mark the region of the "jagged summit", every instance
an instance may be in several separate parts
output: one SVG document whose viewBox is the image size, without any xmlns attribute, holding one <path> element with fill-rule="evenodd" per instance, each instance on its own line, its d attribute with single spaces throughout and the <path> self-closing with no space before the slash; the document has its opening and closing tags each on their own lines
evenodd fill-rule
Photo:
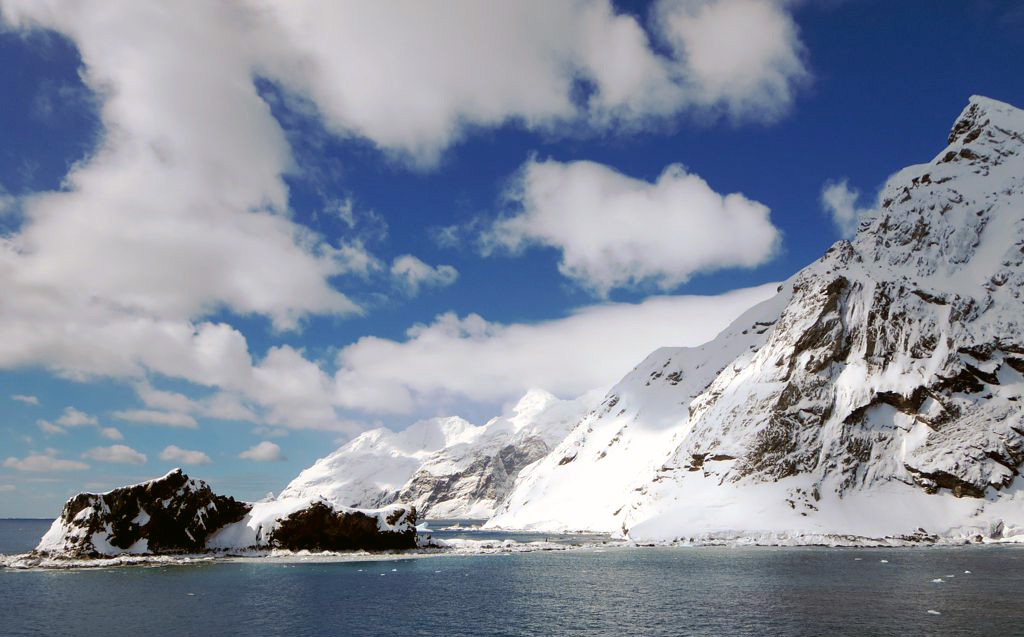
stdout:
<svg viewBox="0 0 1024 637">
<path fill-rule="evenodd" d="M 955 122 L 946 143 L 952 145 L 961 140 L 965 143 L 970 143 L 979 137 L 984 131 L 996 137 L 1000 133 L 1012 135 L 1024 131 L 1024 111 L 1007 103 L 980 95 L 971 95 L 968 104 Z"/>
<path fill-rule="evenodd" d="M 457 417 L 437 418 L 420 421 L 399 432 L 383 429 L 365 432 L 302 472 L 282 492 L 281 497 L 321 497 L 339 506 L 374 507 L 397 502 L 414 504 L 423 517 L 486 518 L 492 514 L 495 506 L 506 494 L 521 469 L 546 454 L 596 401 L 594 395 L 566 402 L 542 389 L 531 389 L 504 414 L 479 426 Z"/>
<path fill-rule="evenodd" d="M 954 124 L 946 146 L 932 161 L 903 169 L 888 179 L 876 208 L 863 216 L 854 240 L 837 242 L 825 255 L 783 284 L 777 297 L 751 310 L 713 341 L 695 349 L 665 348 L 654 353 L 613 389 L 598 412 L 585 418 L 550 456 L 528 469 L 491 524 L 503 526 L 600 529 L 659 539 L 715 535 L 790 535 L 808 537 L 835 534 L 899 537 L 921 532 L 942 536 L 1024 532 L 1024 480 L 1019 475 L 1024 456 L 1024 301 L 1024 111 L 996 101 L 975 96 Z"/>
</svg>

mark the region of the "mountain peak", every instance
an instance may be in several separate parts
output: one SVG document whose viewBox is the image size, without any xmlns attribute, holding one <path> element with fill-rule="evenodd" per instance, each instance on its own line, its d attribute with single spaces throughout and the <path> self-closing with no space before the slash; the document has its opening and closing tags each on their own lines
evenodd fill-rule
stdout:
<svg viewBox="0 0 1024 637">
<path fill-rule="evenodd" d="M 969 102 L 955 122 L 947 141 L 951 145 L 958 142 L 969 143 L 978 138 L 992 123 L 996 129 L 1005 134 L 1024 133 L 1024 111 L 1004 102 L 978 95 L 974 95 L 969 98 Z"/>
<path fill-rule="evenodd" d="M 546 408 L 554 402 L 558 400 L 556 396 L 545 390 L 540 388 L 535 387 L 528 390 L 517 402 L 511 411 L 516 415 L 534 414 Z"/>
</svg>

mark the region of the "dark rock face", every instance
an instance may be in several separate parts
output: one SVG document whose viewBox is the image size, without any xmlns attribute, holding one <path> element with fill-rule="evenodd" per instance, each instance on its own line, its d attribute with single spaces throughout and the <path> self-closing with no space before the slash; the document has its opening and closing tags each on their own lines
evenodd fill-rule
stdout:
<svg viewBox="0 0 1024 637">
<path fill-rule="evenodd" d="M 323 501 L 317 501 L 307 508 L 294 513 L 280 521 L 279 526 L 272 532 L 270 540 L 272 547 L 292 550 L 329 551 L 347 551 L 356 550 L 379 551 L 416 548 L 416 508 L 397 509 L 385 520 L 392 525 L 399 523 L 404 515 L 408 528 L 404 531 L 380 531 L 377 518 L 358 511 L 336 511 Z"/>
<path fill-rule="evenodd" d="M 415 502 L 424 517 L 430 517 L 431 511 L 456 502 L 469 504 L 487 501 L 497 502 L 502 500 L 511 489 L 520 471 L 529 464 L 545 456 L 551 449 L 538 437 L 531 437 L 500 448 L 496 453 L 478 458 L 463 470 L 439 475 L 424 469 L 418 470 L 402 489 L 386 496 L 374 504 L 380 506 L 396 503 Z"/>
<path fill-rule="evenodd" d="M 162 478 L 141 484 L 116 489 L 104 494 L 81 493 L 69 499 L 59 518 L 67 529 L 62 557 L 97 557 L 105 553 L 94 543 L 101 535 L 104 542 L 117 549 L 128 549 L 141 540 L 146 540 L 146 549 L 142 552 L 157 553 L 196 552 L 204 549 L 207 537 L 225 525 L 239 521 L 249 512 L 251 506 L 227 496 L 215 495 L 205 482 L 190 479 L 178 468 Z M 44 551 L 53 552 L 56 547 L 48 548 Z"/>
</svg>

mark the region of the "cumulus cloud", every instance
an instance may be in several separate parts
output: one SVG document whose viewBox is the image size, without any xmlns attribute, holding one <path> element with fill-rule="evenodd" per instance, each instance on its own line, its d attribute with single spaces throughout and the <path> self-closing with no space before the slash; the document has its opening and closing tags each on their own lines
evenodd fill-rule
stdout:
<svg viewBox="0 0 1024 637">
<path fill-rule="evenodd" d="M 797 30 L 783 3 L 770 0 L 668 0 L 658 3 L 652 36 L 668 43 L 669 54 L 658 53 L 636 17 L 617 13 L 609 0 L 549 2 L 542 0 L 484 4 L 467 0 L 438 4 L 334 2 L 316 6 L 255 0 L 277 50 L 265 51 L 263 70 L 300 94 L 310 97 L 332 129 L 369 138 L 383 148 L 397 150 L 421 164 L 432 164 L 445 147 L 458 140 L 469 126 L 495 126 L 512 120 L 532 128 L 549 128 L 566 121 L 581 121 L 590 126 L 638 125 L 650 117 L 665 117 L 690 109 L 727 109 L 735 116 L 773 117 L 790 105 L 794 86 L 806 77 Z M 573 96 L 581 81 L 592 89 L 583 99 Z M 365 72 L 369 63 L 377 72 Z"/>
<path fill-rule="evenodd" d="M 665 290 L 675 287 L 697 272 L 730 267 L 754 267 L 775 255 L 781 234 L 771 222 L 768 208 L 739 194 L 719 195 L 701 177 L 687 173 L 681 165 L 669 165 L 654 183 L 632 178 L 604 165 L 588 161 L 563 162 L 530 160 L 522 168 L 509 195 L 519 211 L 496 221 L 482 236 L 485 249 L 502 248 L 516 253 L 532 244 L 554 247 L 563 253 L 558 267 L 562 273 L 604 297 L 611 289 L 650 282 Z"/>
<path fill-rule="evenodd" d="M 88 425 L 97 425 L 98 421 L 96 417 L 74 408 L 75 407 L 67 406 L 61 416 L 57 419 L 56 424 L 61 426 L 70 427 Z"/>
<path fill-rule="evenodd" d="M 205 452 L 183 449 L 174 445 L 169 445 L 163 449 L 160 455 L 160 459 L 165 461 L 176 462 L 183 464 L 209 464 L 212 462 L 209 456 Z"/>
<path fill-rule="evenodd" d="M 36 406 L 40 404 L 38 397 L 31 395 L 13 394 L 10 399 L 17 401 Z"/>
<path fill-rule="evenodd" d="M 655 348 L 666 345 L 693 346 L 711 339 L 749 307 L 774 295 L 775 283 L 712 297 L 690 296 L 654 297 L 638 304 L 603 304 L 582 308 L 565 318 L 533 324 L 499 324 L 474 314 L 463 317 L 450 313 L 439 316 L 432 324 L 412 327 L 403 342 L 368 336 L 339 351 L 335 398 L 342 406 L 374 412 L 408 413 L 428 405 L 442 405 L 455 401 L 497 402 L 511 400 L 532 387 L 543 387 L 559 395 L 574 396 L 596 388 L 607 388 Z"/>
<path fill-rule="evenodd" d="M 48 434 L 60 434 L 67 433 L 65 429 L 45 419 L 40 419 L 36 421 L 36 423 L 40 430 Z"/>
<path fill-rule="evenodd" d="M 219 391 L 200 399 L 193 399 L 181 393 L 158 389 L 152 386 L 147 379 L 135 384 L 136 393 L 147 407 L 175 414 L 171 416 L 164 414 L 159 417 L 165 420 L 169 419 L 184 423 L 190 421 L 195 422 L 194 416 L 207 417 L 222 420 L 237 420 L 255 422 L 259 420 L 259 416 L 248 407 L 237 393 Z"/>
<path fill-rule="evenodd" d="M 146 455 L 135 450 L 125 445 L 116 444 L 108 447 L 95 447 L 83 453 L 81 457 L 102 462 L 128 464 L 144 464 L 147 460 Z"/>
<path fill-rule="evenodd" d="M 32 453 L 24 458 L 8 457 L 3 461 L 3 466 L 26 472 L 49 472 L 83 470 L 88 469 L 89 465 L 76 461 L 57 458 L 57 451 L 53 449 L 48 449 L 43 453 Z"/>
<path fill-rule="evenodd" d="M 240 453 L 238 457 L 260 462 L 279 461 L 286 459 L 281 452 L 280 447 L 275 443 L 267 441 L 263 441 L 249 449 Z"/>
<path fill-rule="evenodd" d="M 844 238 L 852 238 L 856 233 L 860 216 L 869 209 L 856 206 L 860 195 L 859 191 L 850 188 L 846 179 L 826 183 L 821 194 L 821 202 L 824 210 L 831 218 L 836 228 Z"/>
<path fill-rule="evenodd" d="M 37 421 L 37 426 L 43 431 L 47 433 L 54 434 L 65 433 L 67 427 L 75 427 L 89 425 L 94 426 L 98 426 L 98 419 L 94 416 L 90 415 L 71 406 L 67 406 L 59 418 L 54 422 L 42 419 Z"/>
<path fill-rule="evenodd" d="M 198 426 L 197 421 L 193 417 L 186 414 L 171 412 L 152 410 L 136 409 L 134 410 L 117 410 L 112 413 L 112 417 L 125 421 L 138 423 L 164 425 L 172 427 L 195 428 Z"/>
<path fill-rule="evenodd" d="M 117 428 L 113 427 L 103 427 L 99 429 L 100 434 L 104 437 L 111 440 L 123 440 L 124 436 Z"/>
<path fill-rule="evenodd" d="M 680 59 L 685 60 L 685 85 L 694 101 L 712 107 L 719 105 L 734 118 L 774 119 L 792 104 L 795 89 L 808 79 L 797 27 L 781 0 L 661 0 L 656 6 L 655 14 L 662 35 Z"/>
<path fill-rule="evenodd" d="M 410 296 L 416 296 L 422 287 L 444 287 L 452 284 L 458 279 L 458 271 L 453 266 L 447 265 L 430 266 L 415 256 L 407 254 L 398 257 L 393 260 L 390 270 L 391 275 L 398 285 Z"/>
<path fill-rule="evenodd" d="M 103 133 L 98 148 L 71 168 L 57 191 L 18 196 L 21 225 L 0 242 L 0 368 L 40 365 L 76 379 L 109 376 L 137 381 L 153 375 L 179 379 L 225 392 L 208 405 L 172 404 L 178 397 L 152 395 L 144 421 L 175 419 L 180 426 L 206 414 L 292 426 L 353 430 L 363 425 L 338 417 L 334 378 L 295 348 L 273 348 L 259 361 L 251 355 L 245 336 L 230 324 L 208 319 L 214 312 L 265 316 L 278 330 L 298 329 L 309 315 L 352 315 L 364 309 L 338 287 L 344 275 L 361 275 L 381 266 L 350 223 L 351 236 L 327 238 L 294 221 L 284 176 L 297 168 L 287 137 L 255 84 L 262 77 L 311 107 L 329 129 L 347 137 L 359 137 L 418 166 L 429 166 L 471 129 L 512 123 L 533 130 L 619 130 L 695 110 L 763 118 L 748 105 L 759 104 L 767 114 L 785 110 L 802 75 L 796 29 L 772 28 L 757 37 L 755 53 L 717 68 L 700 61 L 707 44 L 686 44 L 694 34 L 667 18 L 681 12 L 725 32 L 749 27 L 751 14 L 769 25 L 788 25 L 786 4 L 735 0 L 663 3 L 649 30 L 633 15 L 618 13 L 609 0 L 419 3 L 273 3 L 260 0 L 163 4 L 130 0 L 5 0 L 0 6 L 5 29 L 54 29 L 74 42 L 82 56 L 82 79 L 96 96 Z M 707 18 L 696 7 L 735 7 Z M 641 267 L 635 275 L 668 280 Z M 797 63 L 782 64 L 791 50 Z M 345 205 L 337 213 L 347 225 Z"/>
</svg>

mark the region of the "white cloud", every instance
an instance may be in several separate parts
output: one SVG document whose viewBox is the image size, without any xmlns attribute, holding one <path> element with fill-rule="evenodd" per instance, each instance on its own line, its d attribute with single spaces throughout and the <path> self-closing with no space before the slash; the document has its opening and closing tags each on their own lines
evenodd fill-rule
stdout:
<svg viewBox="0 0 1024 637">
<path fill-rule="evenodd" d="M 802 58 L 803 46 L 799 40 L 797 27 L 782 0 L 662 0 L 657 5 L 656 14 L 662 36 L 685 63 L 685 85 L 694 101 L 707 106 L 721 105 L 733 118 L 773 119 L 790 107 L 796 88 L 809 78 Z"/>
<path fill-rule="evenodd" d="M 100 434 L 104 437 L 111 440 L 123 440 L 124 436 L 117 428 L 113 427 L 103 427 L 99 429 Z"/>
<path fill-rule="evenodd" d="M 209 456 L 205 452 L 182 449 L 174 445 L 169 445 L 160 453 L 160 459 L 165 461 L 178 462 L 184 464 L 208 464 L 212 462 Z"/>
<path fill-rule="evenodd" d="M 10 399 L 32 405 L 39 405 L 40 403 L 38 397 L 31 395 L 13 394 Z"/>
<path fill-rule="evenodd" d="M 353 430 L 363 425 L 338 417 L 333 379 L 300 352 L 283 346 L 254 361 L 243 333 L 228 324 L 203 318 L 221 310 L 268 317 L 277 329 L 293 329 L 313 314 L 348 315 L 363 309 L 336 286 L 340 275 L 362 275 L 384 266 L 365 248 L 357 227 L 351 236 L 329 239 L 292 220 L 285 174 L 297 168 L 286 136 L 253 82 L 259 76 L 279 83 L 343 136 L 362 136 L 379 147 L 426 167 L 470 129 L 512 123 L 536 130 L 618 130 L 696 109 L 713 113 L 740 101 L 743 87 L 790 85 L 803 70 L 777 65 L 709 69 L 658 46 L 633 15 L 617 14 L 608 0 L 541 1 L 484 4 L 468 0 L 440 4 L 205 2 L 163 4 L 130 0 L 90 0 L 70 4 L 54 0 L 5 0 L 0 6 L 5 28 L 58 30 L 76 44 L 83 60 L 82 77 L 96 95 L 103 132 L 97 149 L 71 169 L 58 191 L 18 197 L 22 225 L 0 241 L 0 369 L 38 364 L 78 380 L 107 375 L 136 381 L 157 374 L 224 391 L 224 397 L 183 410 L 171 407 L 176 395 L 150 395 L 157 408 L 181 423 L 215 413 L 276 425 Z M 758 52 L 776 52 L 799 46 L 793 31 L 770 29 Z M 755 89 L 767 112 L 786 108 L 791 94 Z M 785 6 L 770 2 L 757 14 L 785 20 Z M 653 36 L 666 39 L 670 33 L 659 19 Z M 292 382 L 293 371 L 306 382 Z"/>
<path fill-rule="evenodd" d="M 574 396 L 595 388 L 607 388 L 655 348 L 668 345 L 693 346 L 709 340 L 749 307 L 774 295 L 776 286 L 772 284 L 711 297 L 692 296 L 652 297 L 639 304 L 603 304 L 582 308 L 566 318 L 533 324 L 500 325 L 475 314 L 460 318 L 452 313 L 441 315 L 431 324 L 411 328 L 405 342 L 367 336 L 339 352 L 336 379 L 337 402 L 345 407 L 373 412 L 407 413 L 463 400 L 494 403 L 511 400 L 532 387 L 543 387 L 559 395 Z"/>
<path fill-rule="evenodd" d="M 136 393 L 147 407 L 169 411 L 182 412 L 189 412 L 199 409 L 198 403 L 187 396 L 177 392 L 155 389 L 147 380 L 135 384 Z"/>
<path fill-rule="evenodd" d="M 103 462 L 129 464 L 144 464 L 147 459 L 146 455 L 135 450 L 125 445 L 116 444 L 108 447 L 95 447 L 83 453 L 81 457 Z"/>
<path fill-rule="evenodd" d="M 280 447 L 275 443 L 267 441 L 263 441 L 249 449 L 240 453 L 238 457 L 260 462 L 277 461 L 284 460 Z"/>
<path fill-rule="evenodd" d="M 46 433 L 51 434 L 57 434 L 66 433 L 66 428 L 88 425 L 97 426 L 98 422 L 97 418 L 68 405 L 64 410 L 62 414 L 54 423 L 43 419 L 37 420 L 37 426 Z"/>
<path fill-rule="evenodd" d="M 688 173 L 679 165 L 669 165 L 654 183 L 626 176 L 602 164 L 586 161 L 568 162 L 530 160 L 523 166 L 509 196 L 520 211 L 498 220 L 481 236 L 486 250 L 497 247 L 516 252 L 532 244 L 551 246 L 561 251 L 560 272 L 604 297 L 612 289 L 650 282 L 665 290 L 675 287 L 697 272 L 730 267 L 754 267 L 775 255 L 781 234 L 770 221 L 768 208 L 737 193 L 720 196 L 702 178 Z"/>
<path fill-rule="evenodd" d="M 60 434 L 67 433 L 65 429 L 45 419 L 40 419 L 35 422 L 41 431 L 48 434 Z"/>
<path fill-rule="evenodd" d="M 444 287 L 452 284 L 458 279 L 458 271 L 453 266 L 447 265 L 430 266 L 415 256 L 407 254 L 398 257 L 393 260 L 390 270 L 392 277 L 409 296 L 416 296 L 422 287 Z"/>
<path fill-rule="evenodd" d="M 3 466 L 15 469 L 20 471 L 33 472 L 70 471 L 89 469 L 88 465 L 77 461 L 61 459 L 56 457 L 56 450 L 48 449 L 43 453 L 33 453 L 23 458 L 9 457 L 4 460 Z"/>
<path fill-rule="evenodd" d="M 669 43 L 672 56 L 657 54 L 636 17 L 616 13 L 609 0 L 548 1 L 542 0 L 482 4 L 473 0 L 428 4 L 413 1 L 398 3 L 333 2 L 317 5 L 252 1 L 263 9 L 265 41 L 277 44 L 276 51 L 264 50 L 263 71 L 312 99 L 330 126 L 343 133 L 357 133 L 426 165 L 435 161 L 442 150 L 462 136 L 467 126 L 495 126 L 512 120 L 533 128 L 547 128 L 572 120 L 601 128 L 614 124 L 641 125 L 652 116 L 670 116 L 684 110 L 725 108 L 737 117 L 752 115 L 758 119 L 777 115 L 791 103 L 794 84 L 806 76 L 797 31 L 783 3 L 766 0 L 665 1 L 659 4 L 653 35 Z M 582 102 L 572 96 L 581 79 L 594 89 Z"/>
<path fill-rule="evenodd" d="M 64 410 L 61 416 L 56 420 L 56 424 L 65 427 L 71 427 L 87 425 L 98 425 L 97 418 L 68 405 Z"/>
<path fill-rule="evenodd" d="M 195 428 L 198 426 L 197 421 L 191 416 L 181 413 L 139 409 L 132 410 L 119 410 L 112 413 L 112 417 L 129 422 L 164 425 L 172 427 Z"/>
<path fill-rule="evenodd" d="M 253 63 L 242 52 L 251 36 L 238 27 L 243 16 L 235 6 L 199 2 L 167 13 L 156 4 L 140 2 L 64 4 L 7 2 L 4 13 L 16 24 L 46 26 L 66 34 L 77 44 L 85 66 L 84 79 L 103 99 L 100 116 L 107 133 L 99 150 L 66 177 L 67 190 L 25 198 L 25 225 L 12 243 L 19 249 L 18 283 L 57 288 L 80 304 L 96 298 L 135 312 L 181 319 L 224 305 L 242 313 L 267 313 L 280 327 L 290 327 L 306 312 L 350 313 L 359 309 L 326 279 L 343 271 L 334 257 L 335 247 L 287 218 L 287 189 L 281 176 L 293 163 L 283 132 L 252 83 Z M 123 267 L 109 268 L 110 255 L 116 255 Z"/>
<path fill-rule="evenodd" d="M 224 392 L 218 392 L 200 401 L 200 413 L 206 417 L 223 420 L 254 422 L 259 422 L 260 418 L 253 410 L 248 407 L 240 396 L 234 393 Z"/>
<path fill-rule="evenodd" d="M 258 395 L 269 408 L 264 420 L 269 425 L 285 425 L 295 428 L 310 428 L 342 431 L 353 433 L 366 429 L 365 424 L 339 417 L 335 410 L 332 378 L 318 364 L 303 357 L 302 352 L 287 345 L 270 349 L 265 357 L 253 371 L 250 390 L 253 395 Z"/>
<path fill-rule="evenodd" d="M 834 224 L 844 238 L 852 238 L 856 233 L 860 216 L 869 209 L 856 206 L 860 195 L 858 191 L 850 188 L 846 179 L 838 181 L 826 183 L 821 194 L 821 201 L 824 211 L 829 214 Z"/>
<path fill-rule="evenodd" d="M 181 393 L 156 389 L 147 380 L 135 384 L 136 393 L 146 406 L 167 412 L 175 412 L 175 416 L 160 415 L 160 418 L 166 419 L 170 418 L 180 422 L 195 421 L 189 414 L 224 420 L 237 420 L 255 422 L 259 420 L 258 415 L 245 405 L 241 397 L 234 393 L 219 391 L 200 399 L 193 399 Z"/>
</svg>

